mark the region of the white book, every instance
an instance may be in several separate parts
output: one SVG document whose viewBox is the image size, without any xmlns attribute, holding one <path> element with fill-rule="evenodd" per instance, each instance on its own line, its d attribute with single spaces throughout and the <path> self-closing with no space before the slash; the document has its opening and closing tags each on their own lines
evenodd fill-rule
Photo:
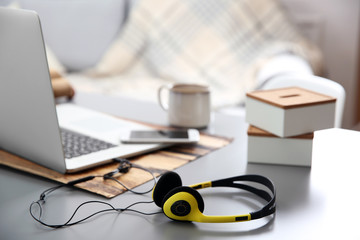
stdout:
<svg viewBox="0 0 360 240">
<path fill-rule="evenodd" d="M 248 163 L 255 163 L 278 164 L 284 165 L 307 166 L 311 166 L 312 155 L 313 133 L 309 133 L 303 135 L 285 138 L 281 138 L 263 130 L 250 125 L 248 132 Z"/>
</svg>

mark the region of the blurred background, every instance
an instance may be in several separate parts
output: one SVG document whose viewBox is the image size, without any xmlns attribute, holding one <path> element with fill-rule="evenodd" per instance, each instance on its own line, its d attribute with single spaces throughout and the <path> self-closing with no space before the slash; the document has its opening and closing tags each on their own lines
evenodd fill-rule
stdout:
<svg viewBox="0 0 360 240">
<path fill-rule="evenodd" d="M 360 54 L 359 44 L 360 40 L 360 1 L 356 0 L 280 0 L 290 18 L 303 34 L 321 49 L 324 59 L 324 76 L 341 84 L 346 90 L 346 101 L 343 122 L 343 128 L 360 130 L 360 64 L 359 60 Z M 65 66 L 70 66 L 69 71 L 77 71 L 95 65 L 107 47 L 120 31 L 122 25 L 126 19 L 128 12 L 135 0 L 20 0 L 16 1 L 6 0 L 0 0 L 0 6 L 7 6 L 15 3 L 22 8 L 33 9 L 38 12 L 41 19 L 45 40 L 59 60 Z M 112 25 L 110 21 L 118 21 L 119 25 Z M 78 53 L 72 52 L 68 49 L 76 49 Z M 50 26 L 48 19 L 53 21 Z M 90 29 L 86 33 L 85 29 Z M 77 59 L 80 55 L 81 59 Z"/>
</svg>

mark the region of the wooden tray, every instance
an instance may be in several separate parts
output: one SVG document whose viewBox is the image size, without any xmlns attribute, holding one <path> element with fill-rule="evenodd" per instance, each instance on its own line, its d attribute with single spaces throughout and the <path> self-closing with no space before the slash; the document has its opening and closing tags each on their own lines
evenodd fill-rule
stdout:
<svg viewBox="0 0 360 240">
<path fill-rule="evenodd" d="M 189 145 L 178 145 L 170 147 L 150 153 L 128 159 L 133 163 L 151 170 L 157 176 L 167 171 L 171 171 L 215 150 L 223 147 L 230 143 L 232 139 L 211 135 L 201 134 L 200 140 L 197 144 Z M 44 167 L 35 163 L 4 151 L 0 151 L 0 164 L 26 172 L 64 183 L 90 175 L 102 175 L 114 170 L 118 167 L 118 163 L 112 163 L 77 173 L 66 174 L 62 174 Z M 127 190 L 114 181 L 108 180 L 99 177 L 89 181 L 77 184 L 76 187 L 110 198 L 114 197 L 126 191 Z M 145 171 L 132 167 L 128 173 L 115 176 L 118 180 L 131 189 L 144 183 L 152 179 L 151 175 Z"/>
</svg>

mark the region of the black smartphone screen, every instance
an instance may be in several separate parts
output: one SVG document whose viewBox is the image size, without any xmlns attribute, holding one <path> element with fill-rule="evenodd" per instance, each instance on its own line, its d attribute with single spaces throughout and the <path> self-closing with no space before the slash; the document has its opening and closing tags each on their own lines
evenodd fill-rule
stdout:
<svg viewBox="0 0 360 240">
<path fill-rule="evenodd" d="M 132 131 L 130 135 L 130 139 L 134 138 L 137 139 L 162 139 L 166 138 L 177 139 L 187 139 L 188 137 L 188 133 L 185 129 L 184 131 L 178 130 L 161 130 L 155 131 L 157 130 L 153 131 Z"/>
</svg>

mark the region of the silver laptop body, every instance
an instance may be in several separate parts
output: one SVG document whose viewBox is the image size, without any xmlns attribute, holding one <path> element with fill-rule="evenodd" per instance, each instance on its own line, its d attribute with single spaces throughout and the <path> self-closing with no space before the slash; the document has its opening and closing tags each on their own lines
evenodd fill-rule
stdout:
<svg viewBox="0 0 360 240">
<path fill-rule="evenodd" d="M 120 140 L 122 132 L 132 129 L 143 129 L 147 127 L 126 121 L 104 114 L 70 104 L 62 104 L 56 107 L 50 79 L 43 38 L 39 18 L 35 12 L 26 10 L 18 10 L 0 7 L 0 136 L 0 148 L 62 173 L 67 172 L 73 172 L 106 163 L 117 157 L 125 157 L 132 156 L 163 147 L 163 145 L 155 144 L 135 144 L 121 145 Z M 65 157 L 59 126 L 75 132 L 79 132 L 115 145 L 107 149 L 68 159 Z"/>
</svg>

